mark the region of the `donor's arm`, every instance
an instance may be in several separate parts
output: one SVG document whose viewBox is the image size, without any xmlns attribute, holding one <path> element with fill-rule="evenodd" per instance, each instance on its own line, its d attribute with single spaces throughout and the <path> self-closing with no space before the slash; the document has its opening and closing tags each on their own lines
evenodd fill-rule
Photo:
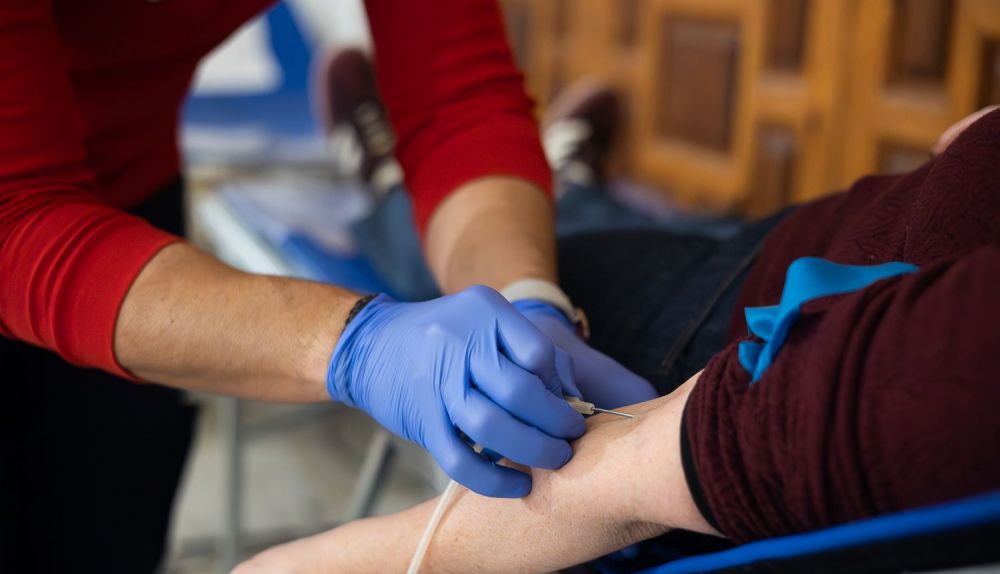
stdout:
<svg viewBox="0 0 1000 574">
<path fill-rule="evenodd" d="M 635 421 L 603 414 L 589 419 L 587 433 L 574 444 L 574 459 L 557 471 L 532 469 L 533 489 L 524 499 L 485 498 L 463 489 L 444 516 L 426 556 L 421 572 L 545 572 L 577 564 L 674 528 L 714 533 L 695 508 L 681 467 L 679 430 L 683 408 L 697 375 L 671 395 L 621 409 L 639 415 Z M 238 567 L 234 574 L 358 572 L 405 572 L 437 499 L 433 499 L 400 513 L 357 521 L 327 532 L 270 549 Z"/>
</svg>

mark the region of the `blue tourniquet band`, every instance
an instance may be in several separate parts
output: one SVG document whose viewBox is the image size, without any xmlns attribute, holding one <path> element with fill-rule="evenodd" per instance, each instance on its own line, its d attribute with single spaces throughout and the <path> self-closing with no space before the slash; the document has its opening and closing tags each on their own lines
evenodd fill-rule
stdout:
<svg viewBox="0 0 1000 574">
<path fill-rule="evenodd" d="M 784 343 L 791 328 L 799 316 L 801 306 L 806 302 L 826 296 L 848 293 L 862 289 L 880 280 L 917 271 L 917 267 L 909 263 L 895 262 L 869 266 L 839 264 L 815 257 L 803 257 L 792 262 L 788 269 L 780 304 L 775 306 L 748 307 L 744 310 L 749 331 L 765 342 L 745 341 L 739 344 L 739 362 L 752 376 L 752 383 L 757 382 L 770 365 Z"/>
</svg>

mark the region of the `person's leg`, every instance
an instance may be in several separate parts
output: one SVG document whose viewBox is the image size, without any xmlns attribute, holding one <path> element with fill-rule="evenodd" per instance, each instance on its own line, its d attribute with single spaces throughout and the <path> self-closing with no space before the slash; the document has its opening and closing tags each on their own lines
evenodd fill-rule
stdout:
<svg viewBox="0 0 1000 574">
<path fill-rule="evenodd" d="M 176 390 L 125 381 L 103 372 L 71 366 L 52 352 L 0 338 L 0 362 L 4 375 L 4 398 L 0 402 L 0 572 L 53 572 L 154 573 L 163 555 L 173 500 L 191 440 L 195 411 Z M 180 182 L 134 211 L 173 232 L 183 233 Z"/>
<path fill-rule="evenodd" d="M 591 345 L 651 382 L 661 394 L 669 393 L 703 366 L 723 346 L 737 296 L 743 280 L 768 232 L 788 214 L 787 210 L 749 225 L 733 238 L 721 241 L 697 235 L 682 235 L 658 230 L 641 230 L 582 235 L 561 239 L 558 245 L 561 285 L 570 297 L 588 316 L 591 328 Z"/>
<path fill-rule="evenodd" d="M 586 185 L 567 181 L 558 183 L 559 191 L 556 206 L 556 232 L 558 237 L 567 237 L 581 234 L 636 230 L 652 230 L 665 227 L 665 223 L 647 214 L 638 211 L 611 196 L 605 186 L 597 184 Z"/>
</svg>

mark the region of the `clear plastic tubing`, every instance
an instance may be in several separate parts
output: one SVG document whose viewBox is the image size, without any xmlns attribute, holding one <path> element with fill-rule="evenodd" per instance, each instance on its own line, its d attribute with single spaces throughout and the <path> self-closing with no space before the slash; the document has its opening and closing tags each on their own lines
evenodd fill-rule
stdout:
<svg viewBox="0 0 1000 574">
<path fill-rule="evenodd" d="M 425 557 L 427 550 L 444 514 L 458 490 L 459 485 L 456 481 L 451 480 L 441 496 L 425 528 L 419 543 L 408 567 L 407 574 L 418 574 Z"/>
</svg>

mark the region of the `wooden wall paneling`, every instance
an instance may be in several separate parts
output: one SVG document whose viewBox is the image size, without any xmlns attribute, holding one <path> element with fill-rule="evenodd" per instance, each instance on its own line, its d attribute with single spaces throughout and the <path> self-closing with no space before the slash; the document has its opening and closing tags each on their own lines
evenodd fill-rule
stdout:
<svg viewBox="0 0 1000 574">
<path fill-rule="evenodd" d="M 951 21 L 954 10 L 954 0 L 893 0 L 888 76 L 887 81 L 892 84 L 902 84 L 914 87 L 924 86 L 933 89 L 939 88 L 945 79 L 950 46 Z"/>
<path fill-rule="evenodd" d="M 846 86 L 854 79 L 849 57 L 855 43 L 855 27 L 856 7 L 854 3 L 844 0 L 812 0 L 806 22 L 806 43 L 804 51 L 803 78 L 806 89 L 804 105 L 797 133 L 799 146 L 798 161 L 791 200 L 800 202 L 828 194 L 842 187 L 840 176 L 844 159 L 841 143 L 845 134 L 848 101 L 846 97 Z"/>
<path fill-rule="evenodd" d="M 638 49 L 639 22 L 645 15 L 643 11 L 645 0 L 577 0 L 586 13 L 581 15 L 574 40 L 576 49 L 580 55 L 578 68 L 575 72 L 577 76 L 595 76 L 605 81 L 619 85 L 623 98 L 628 96 L 628 89 L 635 66 L 635 56 Z"/>
<path fill-rule="evenodd" d="M 759 216 L 770 212 L 792 198 L 799 176 L 796 164 L 801 161 L 800 139 L 806 111 L 808 85 L 804 79 L 805 53 L 811 42 L 806 40 L 808 15 L 812 10 L 811 2 L 795 0 L 769 0 L 759 4 L 764 12 L 760 15 L 762 47 L 762 68 L 753 92 L 745 96 L 751 101 L 750 113 L 756 126 L 745 187 L 741 191 L 738 209 L 749 216 Z"/>
<path fill-rule="evenodd" d="M 614 57 L 617 52 L 612 24 L 606 17 L 606 12 L 612 10 L 605 0 L 562 0 L 570 7 L 566 11 L 566 18 L 560 42 L 562 51 L 561 76 L 563 88 L 584 77 L 594 77 L 611 81 L 615 66 Z"/>
<path fill-rule="evenodd" d="M 851 89 L 849 129 L 842 143 L 847 158 L 842 175 L 845 182 L 872 171 L 906 171 L 926 160 L 929 147 L 951 123 L 980 107 L 993 96 L 988 73 L 993 43 L 1000 35 L 1000 0 L 879 0 L 859 2 L 858 7 L 859 48 L 852 58 L 855 71 Z"/>
<path fill-rule="evenodd" d="M 786 126 L 772 125 L 763 125 L 758 128 L 751 170 L 750 189 L 743 211 L 751 217 L 765 216 L 775 211 L 790 201 L 795 183 L 797 160 L 797 147 L 795 130 Z"/>
<path fill-rule="evenodd" d="M 873 134 L 877 119 L 878 105 L 889 61 L 890 33 L 892 25 L 892 6 L 889 0 L 859 0 L 854 4 L 857 9 L 854 20 L 856 26 L 855 41 L 848 56 L 852 72 L 852 78 L 845 91 L 848 101 L 848 115 L 843 141 L 852 143 L 843 145 L 844 155 L 840 181 L 846 186 L 860 174 L 871 172 L 875 166 L 879 145 Z"/>
<path fill-rule="evenodd" d="M 942 9 L 953 11 L 963 2 L 935 4 L 930 0 L 863 0 L 858 3 L 856 48 L 851 58 L 850 109 L 849 127 L 842 143 L 845 150 L 845 160 L 842 176 L 845 184 L 862 175 L 879 171 L 886 146 L 927 150 L 937 137 L 953 120 L 954 98 L 954 41 L 948 46 L 896 49 L 896 45 L 917 42 L 921 34 L 927 36 L 929 27 L 943 26 L 945 21 L 958 22 L 958 17 L 939 15 Z M 937 56 L 931 53 L 942 51 L 951 54 L 944 69 L 935 71 Z M 946 35 L 953 40 L 961 33 L 954 29 Z M 911 55 L 899 56 L 897 51 L 911 49 Z M 905 72 L 894 72 L 894 66 L 907 68 Z M 921 12 L 919 6 L 938 6 Z M 928 19 L 923 23 L 914 23 L 920 19 Z M 902 63 L 893 64 L 894 58 Z"/>
<path fill-rule="evenodd" d="M 618 7 L 616 11 L 620 16 L 614 20 L 615 38 L 617 44 L 626 49 L 634 47 L 638 44 L 639 39 L 640 27 L 639 23 L 644 14 L 644 0 L 619 0 L 614 2 L 614 5 Z"/>
<path fill-rule="evenodd" d="M 605 71 L 613 68 L 607 54 L 612 32 L 606 19 L 595 17 L 595 13 L 607 0 L 501 0 L 508 26 L 508 35 L 516 54 L 523 54 L 518 59 L 526 76 L 528 88 L 538 104 L 541 117 L 550 100 L 574 81 L 585 76 L 605 76 Z"/>
<path fill-rule="evenodd" d="M 638 72 L 641 27 L 640 23 L 646 16 L 646 0 L 577 0 L 581 8 L 581 20 L 576 27 L 573 39 L 578 64 L 572 71 L 573 78 L 588 77 L 610 85 L 618 94 L 622 107 L 622 124 L 620 128 L 620 138 L 614 149 L 611 169 L 613 174 L 634 174 L 636 170 L 633 161 L 631 132 L 637 101 L 636 76 Z"/>
<path fill-rule="evenodd" d="M 766 27 L 763 37 L 765 44 L 765 65 L 770 70 L 778 70 L 790 73 L 800 73 L 804 60 L 807 21 L 811 0 L 770 0 L 767 2 L 765 19 Z"/>
<path fill-rule="evenodd" d="M 764 5 L 760 2 L 744 2 L 739 16 L 742 23 L 741 39 L 743 43 L 739 73 L 739 81 L 737 90 L 733 130 L 732 157 L 735 163 L 731 189 L 723 205 L 731 210 L 741 202 L 750 186 L 752 158 L 757 122 L 755 111 L 759 102 L 757 97 L 764 60 L 763 43 L 764 15 Z"/>
<path fill-rule="evenodd" d="M 681 202 L 723 211 L 733 206 L 746 187 L 752 124 L 750 94 L 756 81 L 760 58 L 758 9 L 755 4 L 734 0 L 647 0 L 645 14 L 639 33 L 640 50 L 635 84 L 636 104 L 632 121 L 633 164 L 637 178 L 667 189 Z M 696 122 L 677 114 L 677 110 L 694 110 L 697 103 L 692 103 L 683 92 L 704 90 L 711 85 L 731 88 L 731 94 L 704 103 L 705 108 L 723 116 L 700 119 Z M 677 37 L 677 25 L 690 31 L 698 27 L 710 36 L 704 43 L 693 35 Z M 675 54 L 678 46 L 689 54 Z"/>
<path fill-rule="evenodd" d="M 981 107 L 1000 104 L 1000 38 L 993 38 L 984 41 L 980 79 L 979 100 L 977 105 Z"/>
<path fill-rule="evenodd" d="M 540 94 L 541 101 L 546 104 L 551 101 L 568 82 L 567 75 L 567 68 L 572 55 L 571 51 L 567 46 L 567 39 L 572 28 L 569 20 L 579 11 L 575 8 L 579 2 L 572 0 L 549 0 L 539 4 L 547 4 L 549 21 L 546 31 L 551 48 L 549 68 L 549 80 L 545 93 Z"/>
<path fill-rule="evenodd" d="M 956 8 L 953 36 L 954 41 L 950 65 L 952 72 L 949 88 L 951 96 L 951 117 L 953 121 L 986 105 L 1000 103 L 1000 60 L 1000 0 L 960 0 Z"/>
<path fill-rule="evenodd" d="M 806 39 L 808 16 L 813 10 L 810 1 L 790 0 L 770 0 L 761 3 L 762 68 L 753 93 L 748 95 L 752 103 L 751 114 L 757 127 L 752 142 L 747 182 L 738 205 L 739 210 L 750 216 L 764 215 L 791 198 L 797 185 L 798 171 L 795 164 L 801 162 L 801 134 L 806 110 L 808 85 L 805 80 L 804 73 L 806 51 L 812 42 Z"/>
<path fill-rule="evenodd" d="M 617 87 L 625 105 L 627 174 L 672 193 L 680 202 L 720 210 L 743 207 L 757 214 L 778 202 L 808 200 L 848 185 L 859 176 L 880 170 L 900 170 L 922 162 L 928 147 L 950 123 L 988 103 L 1000 103 L 1000 0 L 502 0 L 529 89 L 543 107 L 555 92 L 581 76 L 595 76 Z"/>
<path fill-rule="evenodd" d="M 656 88 L 655 106 L 656 130 L 662 137 L 682 141 L 723 153 L 729 152 L 733 127 L 734 101 L 737 95 L 738 63 L 740 44 L 740 22 L 711 21 L 674 14 L 666 14 L 660 17 L 660 63 Z"/>
</svg>

